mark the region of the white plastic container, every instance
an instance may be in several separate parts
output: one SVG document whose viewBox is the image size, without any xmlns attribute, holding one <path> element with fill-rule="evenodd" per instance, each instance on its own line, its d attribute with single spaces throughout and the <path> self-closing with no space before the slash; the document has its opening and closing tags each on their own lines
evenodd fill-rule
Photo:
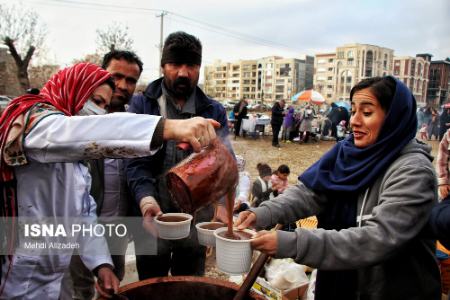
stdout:
<svg viewBox="0 0 450 300">
<path fill-rule="evenodd" d="M 210 229 L 202 228 L 202 226 L 204 226 L 212 224 L 216 224 L 226 226 L 226 225 L 220 222 L 203 222 L 196 224 L 196 225 L 198 240 L 201 245 L 215 247 L 216 245 L 216 239 L 214 235 L 214 231 L 217 229 Z"/>
<path fill-rule="evenodd" d="M 167 213 L 162 216 L 167 217 L 183 217 L 188 219 L 182 221 L 168 222 L 158 220 L 158 216 L 154 218 L 158 232 L 159 238 L 169 240 L 173 240 L 182 239 L 188 237 L 190 233 L 190 227 L 193 216 L 188 214 L 182 213 Z"/>
<path fill-rule="evenodd" d="M 217 267 L 223 272 L 233 275 L 237 275 L 247 273 L 250 269 L 252 258 L 252 250 L 250 244 L 250 239 L 246 240 L 236 240 L 228 239 L 218 235 L 222 232 L 227 231 L 227 228 L 220 228 L 214 231 L 214 235 L 216 238 L 216 257 Z M 246 228 L 243 232 L 246 232 L 253 236 L 255 232 Z"/>
</svg>

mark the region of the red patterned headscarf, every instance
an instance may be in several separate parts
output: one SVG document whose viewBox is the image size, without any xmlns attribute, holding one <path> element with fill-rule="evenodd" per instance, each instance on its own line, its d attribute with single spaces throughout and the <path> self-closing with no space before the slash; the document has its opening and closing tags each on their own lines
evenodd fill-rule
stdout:
<svg viewBox="0 0 450 300">
<path fill-rule="evenodd" d="M 19 148 L 22 148 L 20 140 L 26 130 L 25 126 L 18 125 L 19 129 L 17 134 L 10 132 L 12 127 L 18 123 L 18 119 L 22 118 L 33 107 L 37 104 L 46 104 L 65 115 L 70 116 L 76 115 L 81 109 L 93 91 L 110 77 L 110 73 L 96 65 L 89 63 L 80 63 L 70 67 L 66 68 L 53 75 L 43 88 L 39 95 L 23 95 L 11 101 L 3 113 L 0 119 L 0 162 L 2 178 L 0 180 L 6 181 L 11 179 L 12 173 L 10 166 L 23 164 L 23 159 L 15 164 L 6 161 L 5 149 L 15 142 L 20 144 Z M 31 115 L 27 117 L 28 122 L 36 121 L 39 117 Z M 23 149 L 15 149 L 14 152 L 23 151 Z"/>
<path fill-rule="evenodd" d="M 12 217 L 12 222 L 7 225 L 7 241 L 9 257 L 12 253 L 16 242 L 16 225 L 15 216 L 17 216 L 16 183 L 14 176 L 13 167 L 26 164 L 27 160 L 22 145 L 23 138 L 33 125 L 46 116 L 57 113 L 62 113 L 67 116 L 72 116 L 78 113 L 94 90 L 106 81 L 111 76 L 108 72 L 93 64 L 87 63 L 81 63 L 64 69 L 53 75 L 43 88 L 39 95 L 23 95 L 11 101 L 0 118 L 0 222 L 4 222 L 8 217 Z M 4 287 L 4 283 L 0 288 L 0 297 Z M 5 278 L 12 267 L 10 263 Z M 0 266 L 3 259 L 0 254 Z M 5 236 L 0 237 L 0 244 Z"/>
</svg>

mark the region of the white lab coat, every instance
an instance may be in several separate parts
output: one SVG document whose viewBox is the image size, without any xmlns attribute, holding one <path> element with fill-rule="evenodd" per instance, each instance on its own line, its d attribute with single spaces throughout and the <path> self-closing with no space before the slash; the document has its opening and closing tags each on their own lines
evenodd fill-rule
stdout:
<svg viewBox="0 0 450 300">
<path fill-rule="evenodd" d="M 150 147 L 152 136 L 160 117 L 125 113 L 116 113 L 103 116 L 82 116 L 68 117 L 60 114 L 47 116 L 36 125 L 24 139 L 24 149 L 29 162 L 25 166 L 16 167 L 18 213 L 19 217 L 55 216 L 65 218 L 86 216 L 95 214 L 96 205 L 89 193 L 91 182 L 91 178 L 87 168 L 82 164 L 81 160 L 107 157 L 116 158 L 146 156 L 153 154 Z M 5 275 L 10 264 L 9 261 L 3 264 L 2 283 L 6 285 L 0 299 L 58 299 L 60 293 L 61 279 L 70 262 L 70 255 L 29 255 L 15 251 L 10 271 L 5 283 Z M 91 270 L 103 263 L 112 264 L 105 238 L 76 238 L 82 248 L 88 247 L 105 254 L 93 256 L 89 255 L 81 255 L 84 264 Z"/>
</svg>

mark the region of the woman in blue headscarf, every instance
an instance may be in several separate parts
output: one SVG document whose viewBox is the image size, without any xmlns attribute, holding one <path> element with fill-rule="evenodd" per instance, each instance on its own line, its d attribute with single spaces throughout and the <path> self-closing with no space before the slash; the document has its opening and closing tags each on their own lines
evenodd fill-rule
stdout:
<svg viewBox="0 0 450 300">
<path fill-rule="evenodd" d="M 438 266 L 434 258 L 434 241 L 422 239 L 419 235 L 427 221 L 433 204 L 437 202 L 437 184 L 430 154 L 430 147 L 417 141 L 415 137 L 417 126 L 415 98 L 403 83 L 392 77 L 364 79 L 353 88 L 350 95 L 352 108 L 350 123 L 353 134 L 340 142 L 301 175 L 298 184 L 288 189 L 274 201 L 266 201 L 259 207 L 241 213 L 235 225 L 240 229 L 250 226 L 266 227 L 279 223 L 288 223 L 317 214 L 319 222 L 319 229 L 309 230 L 298 227 L 295 232 L 276 231 L 272 232 L 260 232 L 252 242 L 253 248 L 277 257 L 292 257 L 298 262 L 318 269 L 315 299 L 353 299 L 376 300 L 403 299 L 440 299 L 440 278 Z"/>
</svg>

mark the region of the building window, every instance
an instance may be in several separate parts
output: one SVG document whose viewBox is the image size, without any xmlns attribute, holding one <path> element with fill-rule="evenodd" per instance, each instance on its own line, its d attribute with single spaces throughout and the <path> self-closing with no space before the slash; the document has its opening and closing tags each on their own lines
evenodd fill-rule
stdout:
<svg viewBox="0 0 450 300">
<path fill-rule="evenodd" d="M 366 52 L 365 68 L 366 66 L 365 73 L 365 77 L 372 77 L 373 61 L 374 56 L 372 51 L 370 50 Z"/>
<path fill-rule="evenodd" d="M 353 51 L 351 50 L 350 49 L 347 53 L 347 58 L 349 59 L 353 59 Z"/>
<path fill-rule="evenodd" d="M 291 66 L 289 64 L 285 64 L 284 66 L 280 68 L 280 76 L 285 76 L 283 77 L 290 76 L 291 72 Z"/>
<path fill-rule="evenodd" d="M 339 51 L 337 54 L 337 58 L 340 59 L 344 59 L 344 51 Z"/>
<path fill-rule="evenodd" d="M 415 68 L 416 62 L 415 60 L 411 60 L 411 67 L 410 76 L 414 76 L 415 72 Z"/>
</svg>

